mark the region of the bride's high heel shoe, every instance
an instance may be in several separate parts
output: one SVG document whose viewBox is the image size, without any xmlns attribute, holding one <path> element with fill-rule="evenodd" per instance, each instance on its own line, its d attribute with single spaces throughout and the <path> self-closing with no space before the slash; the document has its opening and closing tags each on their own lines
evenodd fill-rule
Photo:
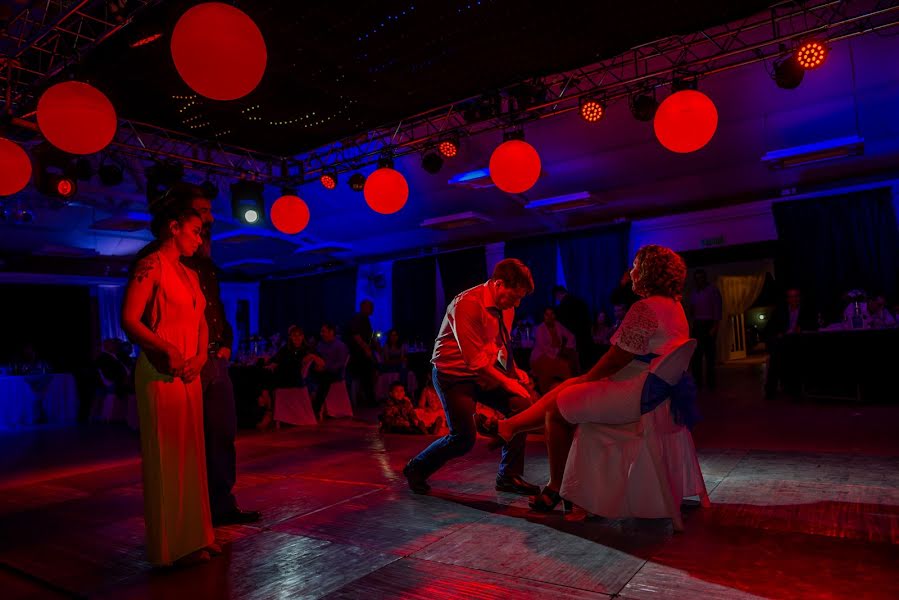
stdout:
<svg viewBox="0 0 899 600">
<path fill-rule="evenodd" d="M 552 490 L 548 486 L 544 487 L 539 495 L 531 497 L 529 502 L 529 506 L 534 512 L 547 513 L 552 512 L 559 503 L 562 502 L 562 512 L 565 514 L 571 511 L 573 506 L 571 502 L 562 498 L 557 490 Z"/>
<path fill-rule="evenodd" d="M 480 413 L 474 413 L 473 418 L 476 430 L 480 434 L 488 438 L 488 449 L 494 450 L 503 446 L 507 442 L 499 435 L 498 428 L 498 421 L 495 419 L 491 419 Z"/>
</svg>

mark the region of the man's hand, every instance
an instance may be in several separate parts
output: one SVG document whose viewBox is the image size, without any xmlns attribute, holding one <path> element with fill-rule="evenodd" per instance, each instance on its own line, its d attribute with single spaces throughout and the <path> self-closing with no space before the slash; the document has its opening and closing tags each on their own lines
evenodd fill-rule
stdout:
<svg viewBox="0 0 899 600">
<path fill-rule="evenodd" d="M 229 361 L 231 357 L 231 348 L 222 346 L 218 350 L 216 355 L 219 359 L 223 359 Z"/>
<path fill-rule="evenodd" d="M 529 398 L 531 397 L 531 392 L 520 382 L 509 378 L 503 385 L 504 389 L 514 396 Z"/>
</svg>

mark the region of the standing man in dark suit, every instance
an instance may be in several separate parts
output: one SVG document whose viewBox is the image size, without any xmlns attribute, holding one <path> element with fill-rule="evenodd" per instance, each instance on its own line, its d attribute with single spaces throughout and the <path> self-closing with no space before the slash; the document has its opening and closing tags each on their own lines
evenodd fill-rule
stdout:
<svg viewBox="0 0 899 600">
<path fill-rule="evenodd" d="M 374 336 L 370 318 L 374 311 L 374 304 L 370 299 L 365 299 L 360 303 L 359 312 L 355 314 L 350 323 L 346 340 L 350 353 L 350 361 L 348 367 L 351 375 L 357 381 L 361 404 L 365 406 L 373 406 L 377 404 L 375 396 L 376 370 L 373 344 Z"/>
<path fill-rule="evenodd" d="M 236 480 L 236 457 L 235 442 L 237 422 L 233 387 L 228 371 L 234 332 L 226 319 L 218 279 L 218 270 L 211 257 L 211 230 L 214 219 L 210 201 L 199 186 L 179 181 L 162 196 L 167 201 L 183 203 L 198 212 L 203 222 L 202 237 L 203 243 L 194 256 L 181 259 L 184 265 L 196 272 L 206 301 L 205 316 L 209 331 L 209 358 L 202 370 L 204 433 L 209 497 L 214 526 L 257 522 L 261 516 L 258 511 L 243 511 L 238 506 L 232 490 Z M 151 243 L 138 253 L 138 258 L 153 251 L 155 243 Z M 155 210 L 151 202 L 150 213 Z"/>
<path fill-rule="evenodd" d="M 799 395 L 801 386 L 800 374 L 794 360 L 796 353 L 793 348 L 797 334 L 806 331 L 815 331 L 817 327 L 817 319 L 814 311 L 802 304 L 800 289 L 791 287 L 786 293 L 786 304 L 776 308 L 772 315 L 767 328 L 767 344 L 769 352 L 768 372 L 765 387 L 766 397 L 770 398 L 774 396 L 778 388 L 778 384 L 782 383 L 785 391 L 792 395 Z"/>
<path fill-rule="evenodd" d="M 584 372 L 591 367 L 590 361 L 593 354 L 592 349 L 592 322 L 591 311 L 583 300 L 569 293 L 564 286 L 558 285 L 552 290 L 557 303 L 556 310 L 557 320 L 574 335 L 577 349 L 580 371 Z"/>
</svg>

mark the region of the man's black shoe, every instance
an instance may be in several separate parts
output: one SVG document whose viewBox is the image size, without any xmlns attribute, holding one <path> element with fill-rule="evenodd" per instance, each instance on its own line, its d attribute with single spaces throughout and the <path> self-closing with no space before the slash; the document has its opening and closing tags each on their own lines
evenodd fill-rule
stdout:
<svg viewBox="0 0 899 600">
<path fill-rule="evenodd" d="M 540 488 L 523 480 L 521 476 L 515 475 L 513 476 L 497 476 L 495 489 L 498 491 L 528 496 L 540 494 Z"/>
<path fill-rule="evenodd" d="M 417 494 L 427 494 L 431 489 L 425 478 L 416 471 L 410 461 L 404 468 L 402 472 L 405 477 L 406 477 L 410 490 Z"/>
<path fill-rule="evenodd" d="M 258 511 L 246 511 L 236 508 L 232 511 L 225 514 L 213 517 L 213 525 L 216 527 L 225 525 L 240 524 L 247 524 L 256 522 L 260 520 L 262 514 Z"/>
</svg>

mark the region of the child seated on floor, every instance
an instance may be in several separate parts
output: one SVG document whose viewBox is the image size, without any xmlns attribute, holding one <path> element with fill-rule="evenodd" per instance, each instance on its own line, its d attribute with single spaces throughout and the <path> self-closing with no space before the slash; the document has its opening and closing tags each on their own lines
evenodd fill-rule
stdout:
<svg viewBox="0 0 899 600">
<path fill-rule="evenodd" d="M 419 406 L 414 410 L 419 418 L 424 424 L 430 434 L 443 436 L 448 433 L 443 405 L 434 388 L 432 379 L 428 378 L 419 399 Z"/>
<path fill-rule="evenodd" d="M 428 429 L 418 416 L 410 400 L 407 396 L 404 386 L 398 382 L 394 382 L 390 387 L 384 411 L 380 417 L 381 424 L 380 429 L 382 433 L 396 433 L 419 434 L 428 433 Z"/>
</svg>

